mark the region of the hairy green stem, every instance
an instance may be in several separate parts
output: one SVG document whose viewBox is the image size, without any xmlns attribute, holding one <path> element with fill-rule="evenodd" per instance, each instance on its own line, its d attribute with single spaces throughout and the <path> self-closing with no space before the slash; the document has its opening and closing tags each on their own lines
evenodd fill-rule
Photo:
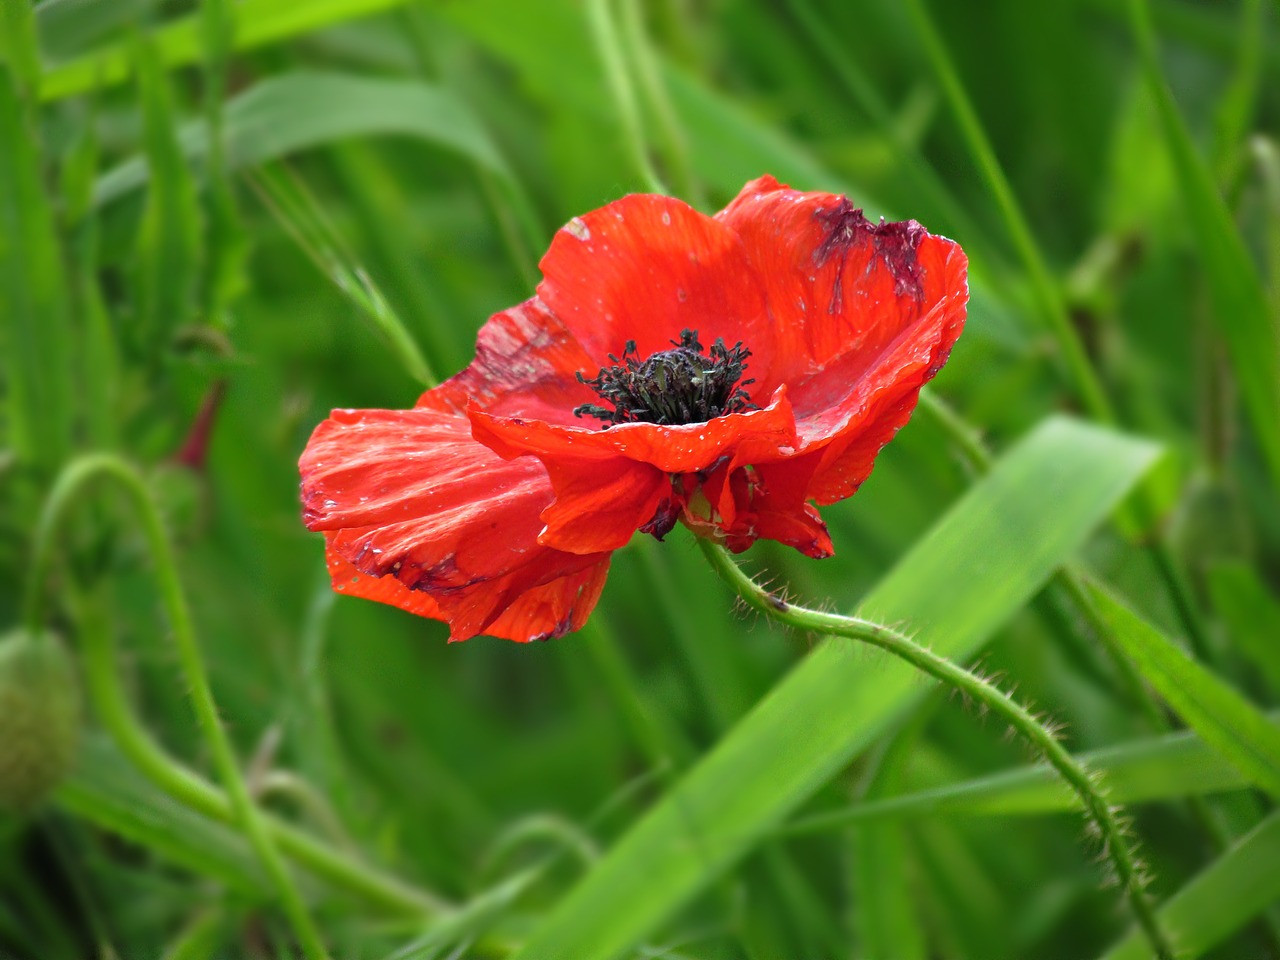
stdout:
<svg viewBox="0 0 1280 960">
<path fill-rule="evenodd" d="M 1114 868 L 1117 879 L 1155 953 L 1163 960 L 1172 960 L 1173 952 L 1144 894 L 1144 878 L 1117 809 L 1107 803 L 1099 779 L 1066 750 L 1053 732 L 1023 705 L 988 680 L 928 650 L 900 632 L 872 621 L 800 607 L 769 591 L 746 575 L 723 548 L 702 537 L 698 542 L 714 569 L 749 607 L 785 625 L 801 630 L 866 642 L 900 658 L 966 696 L 1006 722 L 1031 743 L 1079 797 L 1087 816 L 1096 826 L 1103 849 Z"/>
<path fill-rule="evenodd" d="M 668 190 L 652 165 L 645 141 L 641 119 L 633 88 L 631 84 L 613 15 L 608 0 L 588 0 L 586 7 L 587 16 L 592 35 L 618 115 L 626 145 L 646 189 L 654 193 L 667 194 Z"/>
<path fill-rule="evenodd" d="M 111 478 L 126 492 L 138 515 L 151 552 L 162 600 L 167 612 L 180 663 L 198 723 L 229 796 L 231 809 L 266 871 L 307 960 L 325 960 L 329 954 L 301 896 L 277 850 L 261 814 L 250 795 L 231 744 L 219 718 L 168 539 L 158 509 L 140 474 L 130 465 L 116 455 L 100 453 L 79 457 L 62 470 L 49 494 L 37 528 L 31 578 L 27 587 L 26 622 L 33 633 L 38 633 L 42 624 L 44 588 L 52 561 L 54 538 L 71 506 L 80 499 L 86 486 L 100 478 Z"/>
<path fill-rule="evenodd" d="M 148 779 L 175 800 L 210 819 L 234 825 L 237 819 L 228 795 L 166 754 L 135 715 L 119 679 L 114 641 L 106 619 L 93 603 L 80 603 L 77 612 L 77 634 L 79 638 L 88 690 L 98 718 L 124 753 Z M 263 816 L 267 829 L 280 850 L 330 884 L 359 896 L 393 914 L 415 917 L 423 917 L 449 912 L 450 906 L 431 895 L 375 871 L 348 854 L 339 851 L 269 814 Z"/>
</svg>

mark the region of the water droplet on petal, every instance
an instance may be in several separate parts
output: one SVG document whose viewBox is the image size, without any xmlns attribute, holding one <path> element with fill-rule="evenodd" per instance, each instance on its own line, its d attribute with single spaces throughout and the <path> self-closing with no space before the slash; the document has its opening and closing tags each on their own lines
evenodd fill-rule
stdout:
<svg viewBox="0 0 1280 960">
<path fill-rule="evenodd" d="M 584 221 L 579 217 L 574 217 L 567 223 L 563 229 L 571 235 L 580 240 L 585 241 L 590 239 L 590 230 Z"/>
<path fill-rule="evenodd" d="M 671 225 L 671 219 L 669 211 L 664 211 L 662 214 L 661 219 L 664 225 Z"/>
</svg>

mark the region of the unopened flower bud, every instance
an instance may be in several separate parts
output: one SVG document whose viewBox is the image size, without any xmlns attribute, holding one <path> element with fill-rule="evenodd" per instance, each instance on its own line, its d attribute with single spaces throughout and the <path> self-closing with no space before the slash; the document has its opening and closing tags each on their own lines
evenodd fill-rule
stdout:
<svg viewBox="0 0 1280 960">
<path fill-rule="evenodd" d="M 80 710 L 79 692 L 72 662 L 61 642 L 50 636 L 34 638 L 21 629 L 0 637 L 0 813 L 26 813 L 37 807 L 70 771 L 78 741 Z"/>
</svg>

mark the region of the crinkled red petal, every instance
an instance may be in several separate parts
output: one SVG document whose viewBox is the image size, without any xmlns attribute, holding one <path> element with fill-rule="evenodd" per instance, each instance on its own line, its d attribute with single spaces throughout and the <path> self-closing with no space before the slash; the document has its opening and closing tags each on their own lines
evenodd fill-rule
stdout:
<svg viewBox="0 0 1280 960">
<path fill-rule="evenodd" d="M 557 499 L 540 514 L 545 526 L 539 536 L 540 543 L 565 551 L 583 554 L 614 550 L 624 546 L 638 529 L 653 520 L 662 502 L 672 496 L 670 476 L 651 466 L 620 458 L 607 460 L 589 459 L 548 458 L 545 463 Z"/>
<path fill-rule="evenodd" d="M 775 332 L 767 316 L 762 286 L 735 231 L 673 198 L 651 195 L 630 195 L 568 222 L 555 236 L 540 265 L 545 278 L 538 288 L 539 297 L 594 359 L 596 367 L 585 371 L 588 378 L 610 363 L 608 355 L 622 356 L 627 341 L 635 341 L 639 357 L 670 348 L 685 328 L 697 331 L 701 342 L 709 347 L 719 337 L 730 347 L 740 340 L 753 352 L 748 376 L 764 377 L 775 353 Z"/>
<path fill-rule="evenodd" d="M 780 388 L 766 409 L 718 417 L 706 423 L 670 426 L 642 423 L 619 425 L 606 430 L 564 426 L 518 417 L 496 417 L 473 407 L 469 410 L 475 438 L 503 457 L 535 456 L 545 465 L 555 494 L 554 503 L 541 515 L 547 525 L 539 538 L 541 543 L 574 553 L 613 549 L 625 544 L 635 530 L 649 523 L 671 491 L 669 476 L 713 471 L 734 464 L 778 457 L 795 443 L 794 425 L 785 388 Z"/>
<path fill-rule="evenodd" d="M 511 458 L 532 454 L 548 464 L 559 458 L 571 460 L 606 460 L 622 458 L 672 474 L 710 469 L 720 458 L 738 453 L 747 460 L 774 458 L 795 444 L 796 435 L 793 415 L 786 388 L 779 388 L 766 408 L 723 416 L 703 423 L 672 425 L 630 422 L 606 429 L 566 426 L 530 418 L 495 416 L 473 405 L 468 411 L 475 438 L 502 456 Z"/>
<path fill-rule="evenodd" d="M 425 408 L 404 411 L 339 409 L 317 428 L 300 461 L 304 517 L 310 529 L 325 531 L 331 566 L 343 578 L 348 572 L 334 557 L 375 583 L 393 578 L 400 586 L 348 580 L 344 590 L 449 621 L 453 640 L 489 631 L 505 612 L 522 603 L 522 622 L 530 631 L 521 640 L 552 635 L 583 615 L 584 598 L 598 596 L 595 580 L 607 568 L 608 554 L 580 555 L 551 549 L 538 543 L 539 512 L 551 502 L 552 492 L 545 470 L 535 460 L 505 461 L 471 438 L 467 419 Z M 426 594 L 436 607 L 410 598 L 417 593 Z"/>
<path fill-rule="evenodd" d="M 841 196 L 790 190 L 768 176 L 751 183 L 717 218 L 738 232 L 766 288 L 770 310 L 779 327 L 779 353 L 770 374 L 788 382 L 797 418 L 798 448 L 786 464 L 771 465 L 773 481 L 795 485 L 799 477 L 807 477 L 807 497 L 830 504 L 853 493 L 870 472 L 876 453 L 909 418 L 921 386 L 940 370 L 963 327 L 967 297 L 967 259 L 953 242 L 929 235 L 916 222 L 873 224 Z"/>
<path fill-rule="evenodd" d="M 576 423 L 573 408 L 599 399 L 593 391 L 575 378 L 578 371 L 593 377 L 599 365 L 585 352 L 572 333 L 536 297 L 492 316 L 481 328 L 477 336 L 476 356 L 466 369 L 420 397 L 416 406 L 461 414 L 471 402 L 495 414 L 520 415 L 557 423 Z"/>
</svg>

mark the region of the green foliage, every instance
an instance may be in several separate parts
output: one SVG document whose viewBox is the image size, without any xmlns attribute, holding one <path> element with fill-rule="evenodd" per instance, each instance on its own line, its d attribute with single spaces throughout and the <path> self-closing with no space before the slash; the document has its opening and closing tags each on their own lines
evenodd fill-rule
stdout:
<svg viewBox="0 0 1280 960">
<path fill-rule="evenodd" d="M 977 17 L 965 5 L 571 0 L 201 0 L 0 0 L 0 566 L 0 635 L 29 615 L 61 636 L 89 695 L 74 766 L 35 814 L 0 814 L 0 956 L 24 960 L 109 956 L 556 957 L 1141 957 L 1152 951 L 1081 839 L 1080 797 L 973 705 L 886 653 L 737 616 L 731 594 L 683 535 L 619 550 L 601 606 L 579 635 L 530 647 L 483 639 L 447 646 L 441 624 L 331 594 L 320 549 L 298 520 L 296 461 L 310 431 L 332 407 L 401 407 L 469 361 L 483 319 L 533 294 L 539 258 L 559 223 L 657 181 L 711 213 L 758 174 L 847 194 L 872 217 L 912 218 L 961 242 L 972 259 L 970 320 L 951 361 L 856 497 L 824 510 L 838 553 L 820 564 L 761 543 L 745 567 L 809 605 L 859 611 L 1016 694 L 1127 814 L 1160 925 L 1183 957 L 1280 956 L 1280 834 L 1273 805 L 1280 787 L 1280 568 L 1280 174 L 1280 65 L 1273 3 L 1091 0 L 1040 7 L 995 0 Z M 126 485 L 144 521 L 103 490 L 67 483 L 106 463 Z M 58 536 L 36 521 L 52 488 Z"/>
</svg>

